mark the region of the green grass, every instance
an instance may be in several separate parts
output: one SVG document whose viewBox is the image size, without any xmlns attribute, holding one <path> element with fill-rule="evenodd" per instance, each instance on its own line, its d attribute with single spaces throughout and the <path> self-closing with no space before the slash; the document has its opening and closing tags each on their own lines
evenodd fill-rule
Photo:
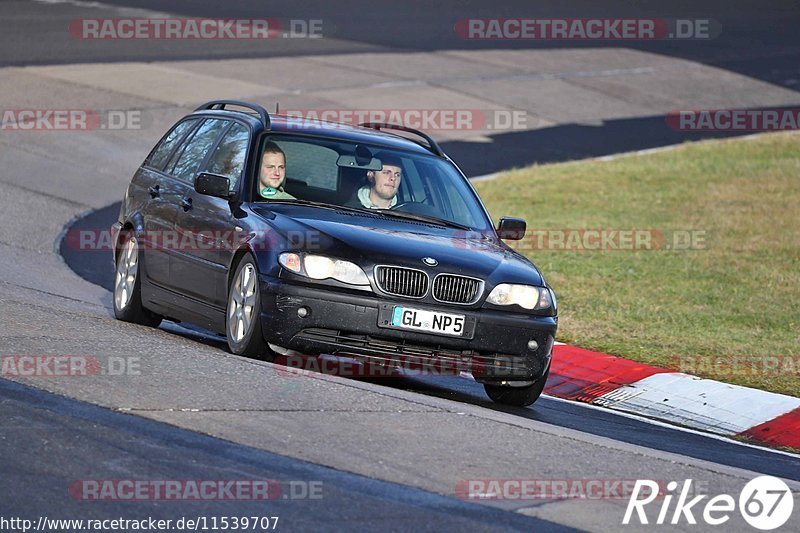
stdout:
<svg viewBox="0 0 800 533">
<path fill-rule="evenodd" d="M 496 222 L 502 215 L 526 218 L 529 234 L 536 229 L 656 229 L 668 236 L 677 229 L 704 232 L 704 246 L 689 250 L 589 251 L 531 249 L 530 240 L 519 249 L 539 266 L 559 298 L 559 340 L 579 346 L 728 382 L 800 396 L 800 138 L 797 134 L 775 134 L 751 139 L 693 143 L 659 153 L 621 157 L 611 161 L 592 161 L 529 167 L 505 173 L 496 179 L 475 184 Z M 777 371 L 767 366 L 780 362 L 782 370 Z"/>
</svg>

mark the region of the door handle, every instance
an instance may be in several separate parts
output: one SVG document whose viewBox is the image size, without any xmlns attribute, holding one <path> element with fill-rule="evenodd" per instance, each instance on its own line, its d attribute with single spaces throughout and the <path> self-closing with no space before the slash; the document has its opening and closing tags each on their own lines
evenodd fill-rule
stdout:
<svg viewBox="0 0 800 533">
<path fill-rule="evenodd" d="M 153 185 L 155 186 L 150 186 L 148 190 L 151 197 L 151 198 L 155 198 L 160 196 L 160 186 L 158 185 Z"/>
<path fill-rule="evenodd" d="M 190 210 L 192 207 L 192 198 L 190 197 L 185 197 L 181 199 L 180 204 L 182 208 L 186 211 Z"/>
</svg>

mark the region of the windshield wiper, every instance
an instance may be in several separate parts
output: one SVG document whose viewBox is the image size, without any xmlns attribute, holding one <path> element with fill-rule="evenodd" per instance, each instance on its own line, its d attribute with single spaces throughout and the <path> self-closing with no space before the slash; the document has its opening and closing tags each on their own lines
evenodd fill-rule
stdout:
<svg viewBox="0 0 800 533">
<path fill-rule="evenodd" d="M 470 230 L 473 229 L 469 226 L 457 223 L 452 221 L 431 216 L 415 214 L 406 212 L 382 208 L 377 209 L 371 209 L 370 212 L 378 212 L 382 214 L 394 217 L 418 221 L 464 230 Z"/>
</svg>

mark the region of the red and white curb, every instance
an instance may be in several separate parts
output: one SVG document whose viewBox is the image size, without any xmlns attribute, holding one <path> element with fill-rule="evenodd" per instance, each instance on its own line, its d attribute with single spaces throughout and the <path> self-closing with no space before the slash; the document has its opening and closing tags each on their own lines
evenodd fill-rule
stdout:
<svg viewBox="0 0 800 533">
<path fill-rule="evenodd" d="M 800 398 L 710 380 L 571 346 L 556 343 L 549 377 L 544 393 L 552 396 L 588 403 L 723 436 L 743 438 L 752 442 L 773 447 L 788 447 L 800 450 Z"/>
</svg>

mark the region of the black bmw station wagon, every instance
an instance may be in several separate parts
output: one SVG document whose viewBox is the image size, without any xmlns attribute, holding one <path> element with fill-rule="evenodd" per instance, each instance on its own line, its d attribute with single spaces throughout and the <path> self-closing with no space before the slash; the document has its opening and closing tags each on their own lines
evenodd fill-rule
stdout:
<svg viewBox="0 0 800 533">
<path fill-rule="evenodd" d="M 400 125 L 372 123 L 353 126 L 269 114 L 262 106 L 236 101 L 212 101 L 180 120 L 156 145 L 132 178 L 112 232 L 115 254 L 114 312 L 120 320 L 155 326 L 163 319 L 189 322 L 226 336 L 232 353 L 267 358 L 290 352 L 309 355 L 328 354 L 387 364 L 404 358 L 468 369 L 494 402 L 528 406 L 541 395 L 548 374 L 557 325 L 556 298 L 537 267 L 502 241 L 524 236 L 525 221 L 503 217 L 496 228 L 471 184 L 431 137 Z"/>
</svg>

